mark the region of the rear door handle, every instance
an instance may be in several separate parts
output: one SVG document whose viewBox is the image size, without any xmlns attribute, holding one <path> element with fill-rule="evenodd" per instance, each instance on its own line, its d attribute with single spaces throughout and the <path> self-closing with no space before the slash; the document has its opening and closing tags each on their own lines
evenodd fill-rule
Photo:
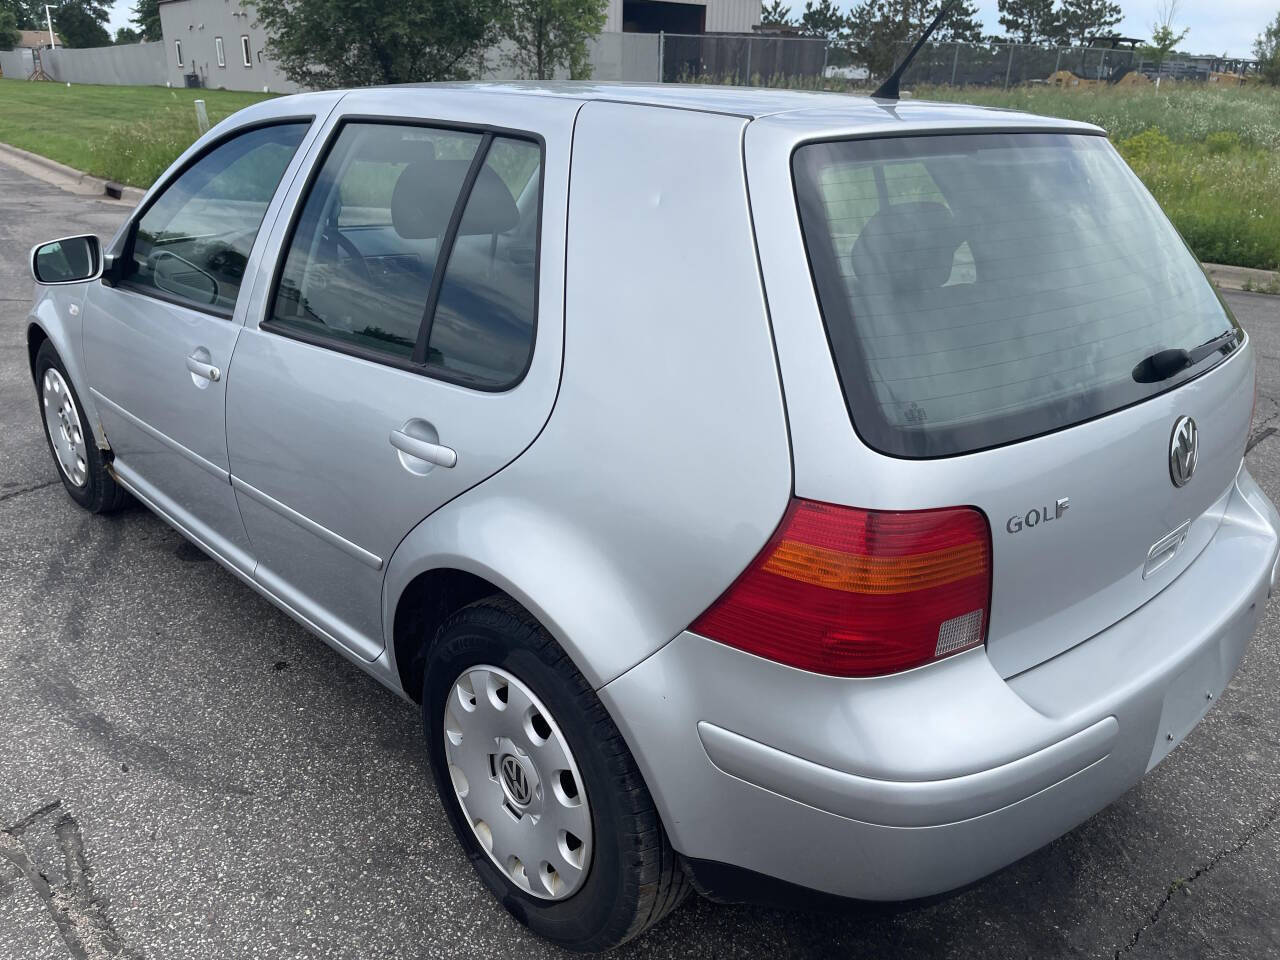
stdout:
<svg viewBox="0 0 1280 960">
<path fill-rule="evenodd" d="M 392 430 L 388 439 L 394 448 L 411 457 L 445 468 L 453 468 L 457 461 L 457 454 L 452 448 L 416 438 L 400 430 Z"/>
<path fill-rule="evenodd" d="M 203 361 L 194 356 L 188 356 L 185 361 L 187 370 L 194 375 L 213 382 L 219 381 L 221 374 L 218 367 Z"/>
</svg>

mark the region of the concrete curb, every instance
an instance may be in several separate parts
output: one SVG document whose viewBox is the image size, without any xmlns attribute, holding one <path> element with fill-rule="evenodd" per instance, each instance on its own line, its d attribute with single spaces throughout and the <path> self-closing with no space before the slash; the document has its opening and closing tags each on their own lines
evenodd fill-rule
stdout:
<svg viewBox="0 0 1280 960">
<path fill-rule="evenodd" d="M 4 143 L 0 143 L 0 161 L 23 172 L 73 193 L 89 196 L 100 197 L 110 202 L 121 202 L 133 206 L 140 201 L 145 192 L 137 188 L 120 185 L 75 169 L 42 156 Z M 118 198 L 112 194 L 119 191 Z M 108 192 L 109 184 L 113 193 Z"/>
<path fill-rule="evenodd" d="M 1274 294 L 1280 294 L 1280 272 L 1226 265 L 1204 263 L 1203 265 L 1213 283 L 1221 289 Z"/>
</svg>

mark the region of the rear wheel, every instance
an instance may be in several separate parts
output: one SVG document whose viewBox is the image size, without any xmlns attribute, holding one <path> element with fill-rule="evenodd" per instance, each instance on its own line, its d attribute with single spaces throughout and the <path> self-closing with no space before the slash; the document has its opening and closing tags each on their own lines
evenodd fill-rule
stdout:
<svg viewBox="0 0 1280 960">
<path fill-rule="evenodd" d="M 594 691 L 551 637 L 517 604 L 505 598 L 482 600 L 456 613 L 442 628 L 428 659 L 423 708 L 433 773 L 454 830 L 483 881 L 514 916 L 538 934 L 570 950 L 597 951 L 619 945 L 663 918 L 686 897 L 690 888 L 628 748 Z"/>
<path fill-rule="evenodd" d="M 93 513 L 103 513 L 118 509 L 127 499 L 126 493 L 109 474 L 66 370 L 52 343 L 46 340 L 38 349 L 35 366 L 36 384 L 46 440 L 64 486 L 68 493 L 79 505 Z"/>
</svg>

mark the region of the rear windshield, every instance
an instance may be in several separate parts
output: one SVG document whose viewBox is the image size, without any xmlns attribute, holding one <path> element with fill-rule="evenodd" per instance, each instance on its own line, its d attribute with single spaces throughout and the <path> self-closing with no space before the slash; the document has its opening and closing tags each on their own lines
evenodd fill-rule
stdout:
<svg viewBox="0 0 1280 960">
<path fill-rule="evenodd" d="M 1221 362 L 1221 353 L 1158 383 L 1135 381 L 1135 366 L 1159 350 L 1196 347 L 1236 326 L 1198 264 L 1145 189 L 1102 136 L 1010 133 L 911 137 L 815 143 L 797 149 L 793 163 L 800 215 L 824 320 L 845 396 L 859 434 L 873 447 L 896 456 L 929 457 L 964 453 L 1038 435 L 1107 413 L 1170 389 Z"/>
</svg>

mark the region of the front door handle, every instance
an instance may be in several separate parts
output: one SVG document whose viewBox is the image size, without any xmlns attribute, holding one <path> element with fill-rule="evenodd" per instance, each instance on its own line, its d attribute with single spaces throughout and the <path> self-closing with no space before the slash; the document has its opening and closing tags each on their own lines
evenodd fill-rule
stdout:
<svg viewBox="0 0 1280 960">
<path fill-rule="evenodd" d="M 185 361 L 187 370 L 193 375 L 209 381 L 216 382 L 220 380 L 221 373 L 218 367 L 203 361 L 195 356 L 188 356 Z"/>
<path fill-rule="evenodd" d="M 457 454 L 452 448 L 416 438 L 401 430 L 391 430 L 389 437 L 391 445 L 405 455 L 445 468 L 453 468 L 457 462 Z"/>
</svg>

